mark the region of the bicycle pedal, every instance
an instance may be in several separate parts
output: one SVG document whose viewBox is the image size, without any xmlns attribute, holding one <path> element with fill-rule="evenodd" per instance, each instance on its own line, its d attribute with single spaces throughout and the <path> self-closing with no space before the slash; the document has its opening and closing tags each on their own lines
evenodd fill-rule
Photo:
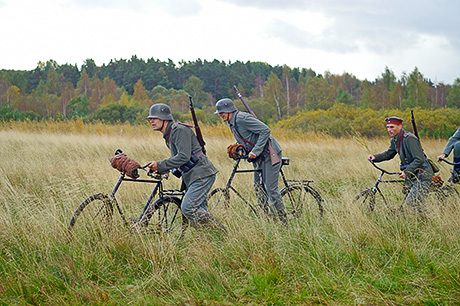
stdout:
<svg viewBox="0 0 460 306">
<path fill-rule="evenodd" d="M 134 224 L 138 222 L 138 218 L 134 217 L 130 217 L 128 220 L 128 222 Z"/>
</svg>

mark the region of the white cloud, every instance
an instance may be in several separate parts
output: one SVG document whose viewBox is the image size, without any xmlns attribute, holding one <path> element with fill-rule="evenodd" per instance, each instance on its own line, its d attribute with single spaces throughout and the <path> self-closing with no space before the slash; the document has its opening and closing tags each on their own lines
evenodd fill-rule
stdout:
<svg viewBox="0 0 460 306">
<path fill-rule="evenodd" d="M 68 63 L 82 65 L 85 59 L 93 58 L 98 66 L 107 63 L 112 59 L 128 59 L 135 55 L 144 59 L 152 58 L 162 60 L 172 59 L 176 63 L 182 60 L 193 61 L 199 58 L 203 60 L 246 61 L 263 61 L 273 65 L 288 65 L 292 67 L 311 68 L 319 74 L 327 70 L 333 73 L 347 72 L 360 78 L 372 80 L 378 77 L 387 66 L 398 75 L 403 71 L 410 72 L 416 67 L 428 78 L 451 83 L 460 75 L 460 37 L 457 33 L 460 23 L 457 14 L 460 10 L 460 2 L 441 0 L 436 1 L 420 0 L 397 1 L 357 0 L 346 1 L 336 0 L 325 1 L 321 0 L 253 0 L 67 0 L 0 0 L 0 34 L 3 42 L 0 69 L 34 69 L 39 61 L 55 60 L 60 64 Z"/>
</svg>

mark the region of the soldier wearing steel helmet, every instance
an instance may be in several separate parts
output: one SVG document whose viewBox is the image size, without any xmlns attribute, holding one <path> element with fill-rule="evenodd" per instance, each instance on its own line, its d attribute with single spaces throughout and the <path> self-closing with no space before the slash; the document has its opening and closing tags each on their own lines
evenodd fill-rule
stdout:
<svg viewBox="0 0 460 306">
<path fill-rule="evenodd" d="M 185 185 L 185 195 L 182 201 L 181 210 L 184 215 L 192 226 L 197 225 L 211 225 L 219 228 L 225 230 L 220 221 L 207 212 L 207 195 L 215 180 L 218 171 L 203 152 L 195 134 L 190 126 L 174 121 L 170 108 L 165 104 L 159 103 L 151 106 L 148 118 L 154 131 L 158 131 L 162 133 L 166 144 L 171 153 L 171 157 L 163 160 L 155 161 L 150 161 L 149 167 L 154 171 L 161 173 L 174 169 L 180 169 L 183 181 Z"/>
<path fill-rule="evenodd" d="M 391 138 L 390 147 L 385 151 L 381 153 L 373 155 L 369 155 L 368 159 L 375 162 L 379 162 L 392 159 L 399 153 L 401 163 L 400 166 L 400 177 L 405 180 L 405 190 L 409 190 L 406 199 L 406 204 L 413 206 L 420 212 L 425 212 L 424 199 L 434 174 L 432 169 L 426 158 L 419 140 L 414 134 L 406 131 L 402 128 L 403 119 L 393 116 L 385 119 L 387 130 Z"/>
<path fill-rule="evenodd" d="M 262 172 L 254 172 L 254 181 L 257 194 L 259 189 L 257 188 L 258 184 L 268 195 L 270 204 L 278 214 L 282 221 L 286 223 L 286 216 L 282 199 L 278 187 L 278 180 L 281 167 L 282 149 L 277 140 L 271 135 L 271 131 L 269 127 L 249 113 L 238 111 L 231 99 L 226 98 L 219 100 L 216 104 L 216 112 L 227 124 L 231 130 L 237 142 L 244 145 L 248 152 L 248 160 L 253 160 L 253 168 Z M 272 164 L 268 147 L 269 141 L 279 158 L 278 162 Z"/>
</svg>

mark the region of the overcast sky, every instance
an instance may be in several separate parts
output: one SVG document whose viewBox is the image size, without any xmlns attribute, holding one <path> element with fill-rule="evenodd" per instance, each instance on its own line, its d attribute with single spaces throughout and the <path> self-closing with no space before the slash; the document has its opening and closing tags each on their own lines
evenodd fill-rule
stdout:
<svg viewBox="0 0 460 306">
<path fill-rule="evenodd" d="M 399 79 L 403 72 L 410 73 L 417 67 L 422 74 L 434 82 L 452 84 L 456 78 L 460 78 L 460 1 L 455 0 L 234 0 L 0 0 L 0 69 L 33 70 L 39 61 L 55 60 L 60 65 L 67 63 L 81 66 L 87 58 L 92 58 L 99 67 L 113 59 L 129 59 L 134 55 L 145 60 L 152 58 L 164 61 L 170 59 L 175 62 L 201 60 L 238 61 L 263 61 L 273 66 L 286 64 L 292 68 L 310 68 L 321 74 L 328 71 L 334 74 L 350 73 L 361 79 L 376 80 L 388 66 Z"/>
</svg>

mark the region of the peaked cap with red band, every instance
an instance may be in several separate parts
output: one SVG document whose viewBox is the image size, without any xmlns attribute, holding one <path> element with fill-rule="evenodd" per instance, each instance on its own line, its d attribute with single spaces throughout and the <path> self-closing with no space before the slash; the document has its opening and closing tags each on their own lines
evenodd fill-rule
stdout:
<svg viewBox="0 0 460 306">
<path fill-rule="evenodd" d="M 402 119 L 398 117 L 392 116 L 394 117 L 389 117 L 385 119 L 385 121 L 387 125 L 389 124 L 393 124 L 402 125 L 403 119 Z"/>
</svg>

